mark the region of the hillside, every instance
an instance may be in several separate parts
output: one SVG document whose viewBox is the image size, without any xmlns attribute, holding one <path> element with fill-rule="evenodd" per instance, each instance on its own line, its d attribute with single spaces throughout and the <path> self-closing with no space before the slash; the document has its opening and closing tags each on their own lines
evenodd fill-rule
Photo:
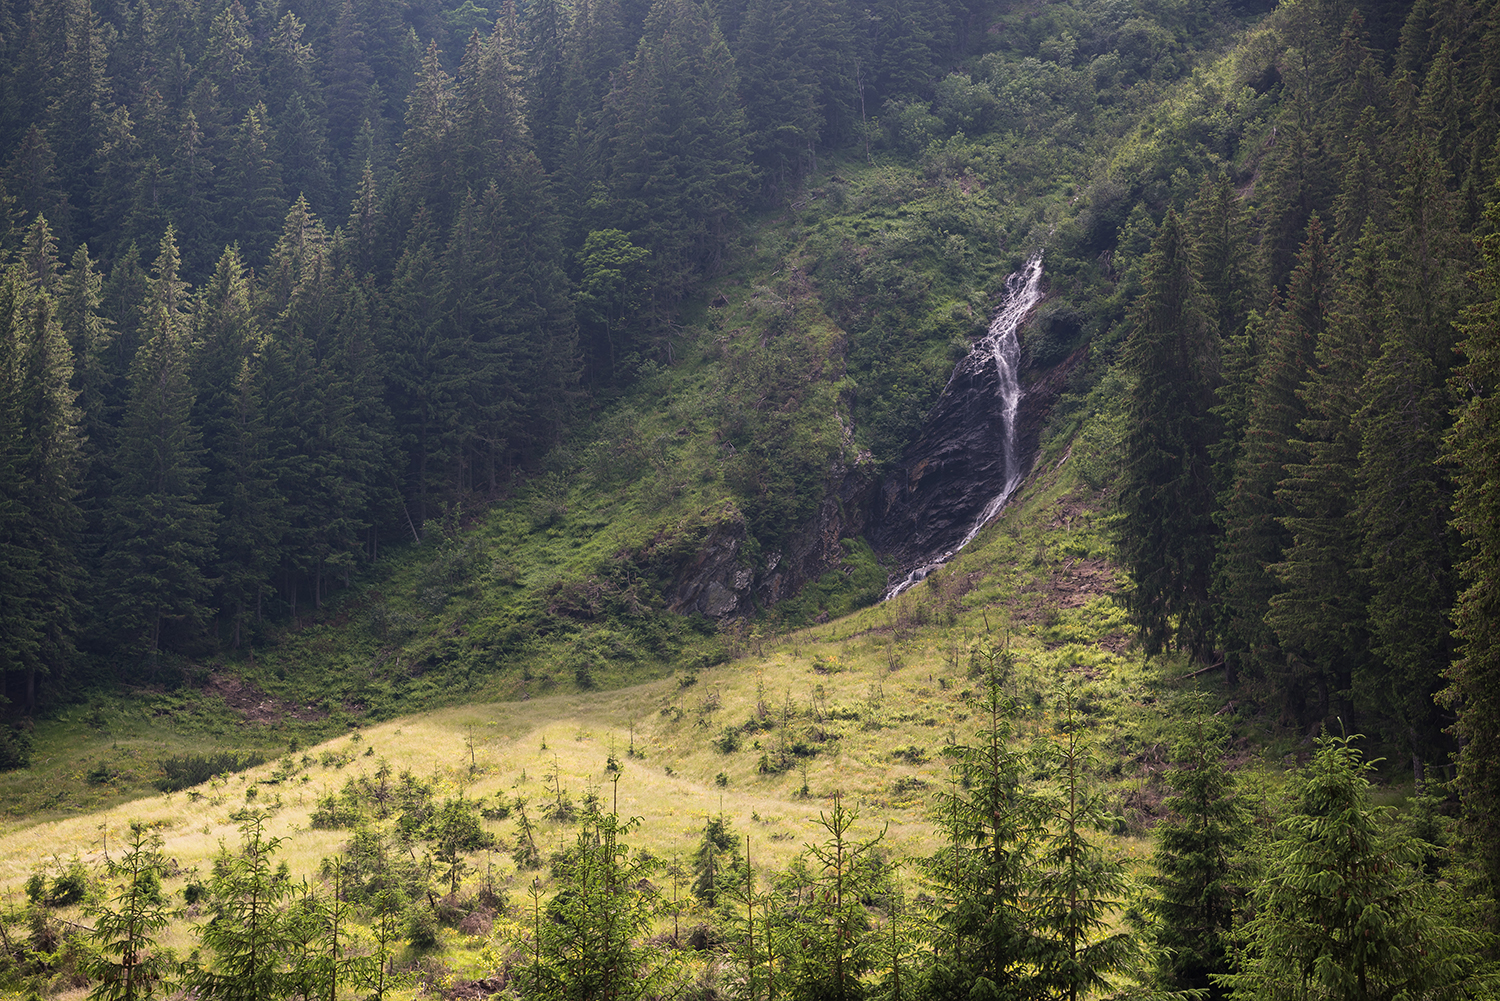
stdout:
<svg viewBox="0 0 1500 1001">
<path fill-rule="evenodd" d="M 941 749 L 971 726 L 982 652 L 1005 644 L 1019 665 L 1005 685 L 1022 703 L 1038 706 L 1018 735 L 1024 741 L 1044 739 L 1060 699 L 1072 702 L 1088 721 L 1090 739 L 1131 866 L 1142 865 L 1145 833 L 1158 815 L 1172 719 L 1204 693 L 1204 677 L 1175 682 L 1126 652 L 1129 628 L 1109 597 L 1117 581 L 1097 519 L 1098 496 L 1060 463 L 1038 472 L 1001 519 L 947 568 L 899 599 L 809 628 L 745 638 L 730 662 L 609 691 L 526 695 L 498 703 L 471 696 L 463 706 L 363 726 L 319 744 L 275 743 L 305 730 L 278 712 L 275 698 L 233 699 L 219 716 L 160 717 L 150 696 L 102 701 L 38 728 L 39 755 L 63 755 L 66 765 L 33 769 L 58 806 L 36 812 L 34 793 L 12 777 L 6 801 L 32 801 L 0 836 L 0 879 L 13 895 L 35 871 L 51 878 L 77 862 L 99 866 L 111 844 L 116 858 L 133 822 L 152 825 L 162 834 L 172 873 L 162 885 L 171 896 L 206 878 L 216 853 L 236 840 L 244 809 L 266 811 L 266 835 L 286 839 L 276 855 L 300 878 L 348 847 L 349 831 L 309 826 L 314 811 L 355 782 L 411 773 L 441 798 L 462 796 L 484 808 L 497 846 L 471 856 L 468 883 L 520 907 L 532 876 L 512 858 L 523 837 L 514 804 L 529 803 L 537 845 L 547 854 L 571 842 L 577 821 L 544 819 L 561 800 L 573 811 L 592 798 L 644 822 L 630 844 L 662 858 L 687 859 L 697 848 L 708 818 L 721 818 L 750 843 L 755 865 L 767 874 L 783 868 L 821 831 L 817 821 L 837 795 L 859 813 L 862 837 L 885 830 L 884 849 L 893 859 L 929 854 L 941 844 L 931 819 L 932 794 L 950 781 Z M 214 779 L 205 786 L 163 794 L 140 788 L 155 756 L 208 744 L 262 749 L 270 762 Z M 439 933 L 441 965 L 401 963 L 430 982 L 438 969 L 471 981 L 492 975 L 507 932 L 499 921 L 481 935 L 452 928 Z M 162 945 L 188 950 L 191 912 L 160 935 Z M 683 924 L 713 920 L 711 911 L 683 904 Z M 56 911 L 58 919 L 88 921 L 75 908 Z"/>
<path fill-rule="evenodd" d="M 1268 999 L 1288 976 L 1350 998 L 1349 977 L 1410 998 L 1483 993 L 1499 910 L 1494 390 L 1500 294 L 1500 9 L 1490 0 L 1189 4 L 592 0 L 446 8 L 434 1 L 17 3 L 0 7 L 0 529 L 1 881 L 18 889 L 0 920 L 0 983 L 21 992 L 184 987 L 204 998 L 381 996 L 420 989 L 472 996 L 1075 998 L 1125 991 Z M 909 570 L 926 580 L 882 602 Z"/>
</svg>

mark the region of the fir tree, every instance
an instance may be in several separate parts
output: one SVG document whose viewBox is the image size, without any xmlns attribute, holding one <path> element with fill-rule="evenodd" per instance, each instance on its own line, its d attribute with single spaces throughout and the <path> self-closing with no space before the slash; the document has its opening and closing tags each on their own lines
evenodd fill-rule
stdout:
<svg viewBox="0 0 1500 1001">
<path fill-rule="evenodd" d="M 280 166 L 272 156 L 276 141 L 265 106 L 257 103 L 248 110 L 235 131 L 227 166 L 220 179 L 219 209 L 222 231 L 238 242 L 247 261 L 255 263 L 265 260 L 276 238 L 278 221 L 283 215 L 283 186 Z"/>
<path fill-rule="evenodd" d="M 749 155 L 770 195 L 786 195 L 811 165 L 811 153 L 818 141 L 822 119 L 817 103 L 817 81 L 812 60 L 812 40 L 804 33 L 810 17 L 806 0 L 788 3 L 771 0 L 755 0 L 748 6 L 746 22 L 736 47 L 746 105 L 746 138 Z"/>
<path fill-rule="evenodd" d="M 1155 826 L 1153 861 L 1156 872 L 1149 880 L 1158 893 L 1148 906 L 1154 919 L 1153 936 L 1157 951 L 1157 973 L 1164 987 L 1174 990 L 1207 990 L 1212 998 L 1224 994 L 1209 978 L 1230 972 L 1228 941 L 1242 890 L 1235 858 L 1250 836 L 1247 814 L 1235 795 L 1235 778 L 1221 760 L 1228 732 L 1215 717 L 1200 716 L 1187 724 L 1184 735 L 1174 747 L 1173 758 L 1178 764 L 1167 774 L 1172 793 L 1164 803 L 1170 813 Z"/>
<path fill-rule="evenodd" d="M 283 840 L 265 835 L 265 815 L 254 812 L 240 824 L 242 843 L 237 852 L 223 846 L 215 860 L 209 888 L 210 919 L 198 928 L 202 943 L 212 958 L 210 965 L 189 970 L 188 983 L 200 996 L 218 1001 L 255 1001 L 286 996 L 290 953 L 285 902 L 292 890 L 286 863 L 276 866 L 272 861 Z"/>
<path fill-rule="evenodd" d="M 1390 809 L 1372 806 L 1367 773 L 1372 767 L 1348 739 L 1323 735 L 1314 759 L 1297 781 L 1293 812 L 1267 850 L 1268 876 L 1251 892 L 1252 916 L 1237 933 L 1237 972 L 1214 978 L 1236 999 L 1313 998 L 1354 1001 L 1393 996 L 1426 997 L 1460 996 L 1479 961 L 1479 938 L 1446 922 L 1435 905 L 1444 888 L 1426 881 L 1420 866 L 1428 847 L 1393 823 Z"/>
<path fill-rule="evenodd" d="M 1030 764 L 1025 755 L 1010 746 L 1020 710 L 1004 687 L 1015 664 L 1009 652 L 983 648 L 983 687 L 972 703 L 979 725 L 971 742 L 952 742 L 945 750 L 954 773 L 951 787 L 934 805 L 933 818 L 948 844 L 919 865 L 934 894 L 931 909 L 933 958 L 918 990 L 931 998 L 998 997 L 1022 990 L 1028 967 L 1041 951 L 1027 911 L 1045 815 L 1044 805 L 1023 784 Z"/>
<path fill-rule="evenodd" d="M 1211 319 L 1204 313 L 1201 288 L 1192 271 L 1182 223 L 1175 212 L 1169 212 L 1147 258 L 1143 291 L 1134 308 L 1133 329 L 1121 360 L 1131 380 L 1127 405 L 1131 425 L 1125 444 L 1125 476 L 1119 502 L 1123 518 L 1119 552 L 1132 581 L 1125 600 L 1148 652 L 1156 654 L 1174 643 L 1201 660 L 1209 656 L 1214 621 L 1208 593 L 1217 534 L 1213 521 L 1216 491 L 1209 446 L 1220 437 L 1210 407 L 1218 377 L 1219 350 Z"/>
<path fill-rule="evenodd" d="M 692 285 L 697 274 L 715 267 L 728 245 L 736 211 L 742 206 L 752 177 L 744 139 L 744 111 L 738 106 L 736 65 L 717 27 L 694 0 L 658 0 L 646 21 L 646 33 L 629 68 L 626 84 L 616 96 L 619 124 L 611 154 L 611 212 L 634 243 L 650 251 L 656 312 L 659 320 Z"/>
<path fill-rule="evenodd" d="M 77 485 L 82 459 L 72 353 L 58 318 L 52 291 L 59 285 L 46 219 L 38 216 L 27 242 L 31 292 L 21 317 L 18 391 L 21 410 L 20 432 L 27 451 L 19 471 L 24 485 L 25 545 L 38 556 L 36 589 L 23 599 L 30 615 L 39 626 L 38 645 L 27 663 L 24 708 L 29 712 L 35 708 L 38 675 L 61 679 L 73 656 L 80 570 L 78 548 L 82 518 L 77 503 Z"/>
<path fill-rule="evenodd" d="M 33 616 L 29 601 L 40 592 L 41 554 L 31 545 L 26 478 L 23 471 L 31 448 L 23 433 L 24 405 L 23 379 L 27 321 L 32 290 L 23 269 L 13 265 L 0 274 L 0 671 L 31 677 L 41 648 L 44 623 Z"/>
<path fill-rule="evenodd" d="M 1363 407 L 1354 417 L 1361 439 L 1356 510 L 1363 536 L 1363 554 L 1370 594 L 1367 610 L 1373 659 L 1356 668 L 1352 682 L 1360 707 L 1380 714 L 1394 733 L 1408 744 L 1416 780 L 1422 780 L 1423 761 L 1441 753 L 1441 722 L 1432 700 L 1452 652 L 1450 609 L 1457 593 L 1453 572 L 1457 541 L 1448 523 L 1451 486 L 1437 463 L 1452 404 L 1446 384 L 1452 348 L 1457 263 L 1441 170 L 1430 147 L 1420 140 L 1413 148 L 1397 209 L 1402 228 L 1394 245 L 1383 338 L 1360 391 Z"/>
<path fill-rule="evenodd" d="M 539 901 L 534 901 L 532 918 L 536 942 L 533 962 L 515 974 L 525 997 L 538 999 L 633 998 L 650 997 L 663 986 L 674 964 L 671 954 L 643 941 L 659 909 L 660 895 L 650 880 L 661 863 L 629 848 L 622 839 L 638 826 L 638 819 L 622 822 L 613 814 L 591 813 L 586 817 L 576 840 L 557 865 L 558 891 L 547 906 L 544 923 Z"/>
<path fill-rule="evenodd" d="M 120 861 L 106 860 L 105 883 L 111 895 L 104 899 L 94 898 L 85 906 L 93 921 L 92 940 L 98 952 L 90 954 L 86 972 L 97 982 L 88 995 L 90 1001 L 136 1001 L 154 996 L 167 985 L 168 955 L 157 948 L 156 935 L 169 925 L 172 915 L 161 883 L 168 873 L 168 863 L 162 852 L 162 835 L 139 824 L 132 824 L 130 836 Z"/>
<path fill-rule="evenodd" d="M 1296 689 L 1309 669 L 1327 689 L 1317 664 L 1288 668 L 1286 658 L 1299 652 L 1279 650 L 1274 631 L 1265 623 L 1266 610 L 1278 584 L 1269 567 L 1278 562 L 1292 540 L 1281 519 L 1285 511 L 1275 492 L 1287 466 L 1305 458 L 1294 442 L 1305 410 L 1299 389 L 1313 367 L 1315 345 L 1326 327 L 1333 281 L 1329 252 L 1320 222 L 1313 220 L 1289 284 L 1286 303 L 1270 320 L 1270 337 L 1261 355 L 1258 376 L 1248 400 L 1249 424 L 1232 486 L 1226 493 L 1224 514 L 1225 530 L 1217 571 L 1217 586 L 1225 605 L 1226 655 L 1277 679 L 1289 689 Z"/>
<path fill-rule="evenodd" d="M 1383 248 L 1368 223 L 1363 238 L 1338 280 L 1333 307 L 1315 348 L 1317 364 L 1299 391 L 1307 413 L 1298 426 L 1297 447 L 1303 459 L 1287 463 L 1276 495 L 1285 510 L 1281 517 L 1293 540 L 1270 570 L 1280 585 L 1269 599 L 1265 619 L 1283 649 L 1296 651 L 1301 663 L 1342 688 L 1369 654 L 1365 604 L 1368 594 L 1361 561 L 1362 531 L 1353 513 L 1361 436 L 1353 418 L 1364 404 L 1362 387 L 1368 367 L 1376 355 L 1384 317 L 1383 288 L 1386 265 Z M 1303 705 L 1288 697 L 1294 712 L 1301 714 Z"/>
<path fill-rule="evenodd" d="M 1483 266 L 1473 274 L 1480 296 L 1462 315 L 1462 363 L 1455 371 L 1450 383 L 1460 402 L 1455 423 L 1445 443 L 1447 460 L 1457 469 L 1453 524 L 1464 536 L 1466 558 L 1459 568 L 1463 585 L 1454 613 L 1459 650 L 1448 671 L 1449 685 L 1443 696 L 1458 713 L 1458 779 L 1468 836 L 1477 848 L 1493 893 L 1500 897 L 1500 441 L 1500 406 L 1496 394 L 1500 386 L 1500 233 L 1492 233 L 1483 242 Z M 1487 214 L 1493 227 L 1500 232 L 1500 206 L 1492 205 Z M 1500 911 L 1492 910 L 1492 921 L 1500 922 Z"/>
<path fill-rule="evenodd" d="M 251 284 L 235 247 L 225 250 L 214 273 L 201 292 L 194 317 L 199 349 L 193 369 L 195 423 L 202 431 L 206 463 L 205 500 L 219 510 L 215 570 L 219 609 L 230 618 L 230 646 L 240 647 L 247 623 L 258 616 L 280 540 L 280 499 L 275 492 L 261 374 L 262 336 L 255 316 Z"/>
<path fill-rule="evenodd" d="M 1090 760 L 1075 694 L 1063 697 L 1054 716 L 1057 722 L 1055 751 L 1048 753 L 1061 785 L 1051 824 L 1037 843 L 1037 873 L 1028 908 L 1039 947 L 1035 958 L 1038 982 L 1030 987 L 1070 1001 L 1095 994 L 1109 985 L 1111 976 L 1129 967 L 1137 949 L 1128 932 L 1108 930 L 1113 916 L 1123 901 L 1126 875 L 1119 858 L 1094 843 L 1088 832 L 1106 830 L 1108 819 L 1101 796 L 1084 787 Z"/>
<path fill-rule="evenodd" d="M 172 625 L 181 626 L 184 640 L 203 625 L 211 590 L 205 573 L 213 554 L 214 510 L 201 501 L 205 476 L 200 432 L 191 423 L 193 400 L 188 364 L 191 332 L 186 283 L 180 279 L 175 234 L 170 228 L 164 236 L 142 307 L 141 345 L 131 365 L 128 401 L 115 461 L 118 478 L 111 497 L 108 549 L 103 561 L 104 587 L 111 605 L 113 628 L 128 649 L 146 657 L 154 674 L 161 649 L 173 645 Z"/>
</svg>

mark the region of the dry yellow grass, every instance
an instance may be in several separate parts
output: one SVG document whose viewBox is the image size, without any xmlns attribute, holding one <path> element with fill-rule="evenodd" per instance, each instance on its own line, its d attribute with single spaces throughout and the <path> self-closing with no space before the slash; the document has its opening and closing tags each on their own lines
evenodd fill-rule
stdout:
<svg viewBox="0 0 1500 1001">
<path fill-rule="evenodd" d="M 99 862 L 108 848 L 119 845 L 132 822 L 159 825 L 167 854 L 184 870 L 205 869 L 221 843 L 237 843 L 237 823 L 230 815 L 248 805 L 272 810 L 267 834 L 285 839 L 281 852 L 295 873 L 310 873 L 346 839 L 343 832 L 310 829 L 308 819 L 319 797 L 340 789 L 350 777 L 373 773 L 381 761 L 435 783 L 439 796 L 524 795 L 536 813 L 552 792 L 547 776 L 554 771 L 574 802 L 593 791 L 607 806 L 644 821 L 633 841 L 663 856 L 692 851 L 707 816 L 723 812 L 739 832 L 750 834 L 755 855 L 772 865 L 783 861 L 818 834 L 817 817 L 835 791 L 860 808 L 870 831 L 889 820 L 893 852 L 921 851 L 929 835 L 920 800 L 891 803 L 890 785 L 904 775 L 938 783 L 943 768 L 936 760 L 916 765 L 893 762 L 890 747 L 908 739 L 914 725 L 930 733 L 926 748 L 933 758 L 954 720 L 954 699 L 934 700 L 930 673 L 916 668 L 891 674 L 850 652 L 859 643 L 798 636 L 799 656 L 787 644 L 765 657 L 704 671 L 690 688 L 671 678 L 621 690 L 453 708 L 373 726 L 306 751 L 316 761 L 324 751 L 353 751 L 353 760 L 340 768 L 314 764 L 286 781 L 270 785 L 277 761 L 190 790 L 153 796 L 96 813 L 32 825 L 18 825 L 0 836 L 0 889 L 13 890 L 38 867 L 57 857 Z M 722 755 L 708 740 L 726 727 L 742 725 L 763 703 L 767 715 L 793 732 L 816 725 L 830 735 L 806 767 L 810 797 L 798 796 L 803 774 L 797 769 L 769 776 L 758 773 L 760 754 L 747 734 L 741 751 Z M 625 767 L 617 786 L 609 784 L 605 761 L 613 754 Z M 932 724 L 893 721 L 918 705 Z M 564 825 L 542 824 L 552 842 L 572 835 Z M 779 734 L 760 734 L 764 747 L 775 755 Z M 491 824 L 503 838 L 514 832 L 513 820 Z M 899 729 L 868 729 L 884 715 Z M 856 712 L 863 720 L 835 720 L 831 714 Z M 715 784 L 722 771 L 728 785 Z M 640 757 L 627 756 L 632 743 Z"/>
</svg>

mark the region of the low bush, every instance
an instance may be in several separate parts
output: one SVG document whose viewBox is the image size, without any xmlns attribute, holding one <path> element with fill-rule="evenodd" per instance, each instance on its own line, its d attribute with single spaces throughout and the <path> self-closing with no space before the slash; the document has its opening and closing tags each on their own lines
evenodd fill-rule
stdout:
<svg viewBox="0 0 1500 1001">
<path fill-rule="evenodd" d="M 177 791 L 201 784 L 218 775 L 239 771 L 265 763 L 265 758 L 257 753 L 241 755 L 233 752 L 220 752 L 207 755 L 178 755 L 160 760 L 163 776 L 155 781 L 155 788 L 165 792 Z"/>
</svg>

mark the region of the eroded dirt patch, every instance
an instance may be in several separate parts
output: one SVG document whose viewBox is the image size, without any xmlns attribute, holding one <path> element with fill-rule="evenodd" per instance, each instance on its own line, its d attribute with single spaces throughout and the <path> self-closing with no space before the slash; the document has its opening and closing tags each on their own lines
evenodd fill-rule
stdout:
<svg viewBox="0 0 1500 1001">
<path fill-rule="evenodd" d="M 284 720 L 311 721 L 325 718 L 327 713 L 319 709 L 274 697 L 263 691 L 256 686 L 230 674 L 216 673 L 211 676 L 204 690 L 206 694 L 219 696 L 233 710 L 249 722 L 266 725 L 276 725 Z"/>
<path fill-rule="evenodd" d="M 1098 597 L 1110 594 L 1116 587 L 1115 570 L 1103 556 L 1079 560 L 1068 559 L 1045 585 L 1044 592 L 1048 601 L 1057 608 L 1068 609 L 1080 607 Z"/>
</svg>

